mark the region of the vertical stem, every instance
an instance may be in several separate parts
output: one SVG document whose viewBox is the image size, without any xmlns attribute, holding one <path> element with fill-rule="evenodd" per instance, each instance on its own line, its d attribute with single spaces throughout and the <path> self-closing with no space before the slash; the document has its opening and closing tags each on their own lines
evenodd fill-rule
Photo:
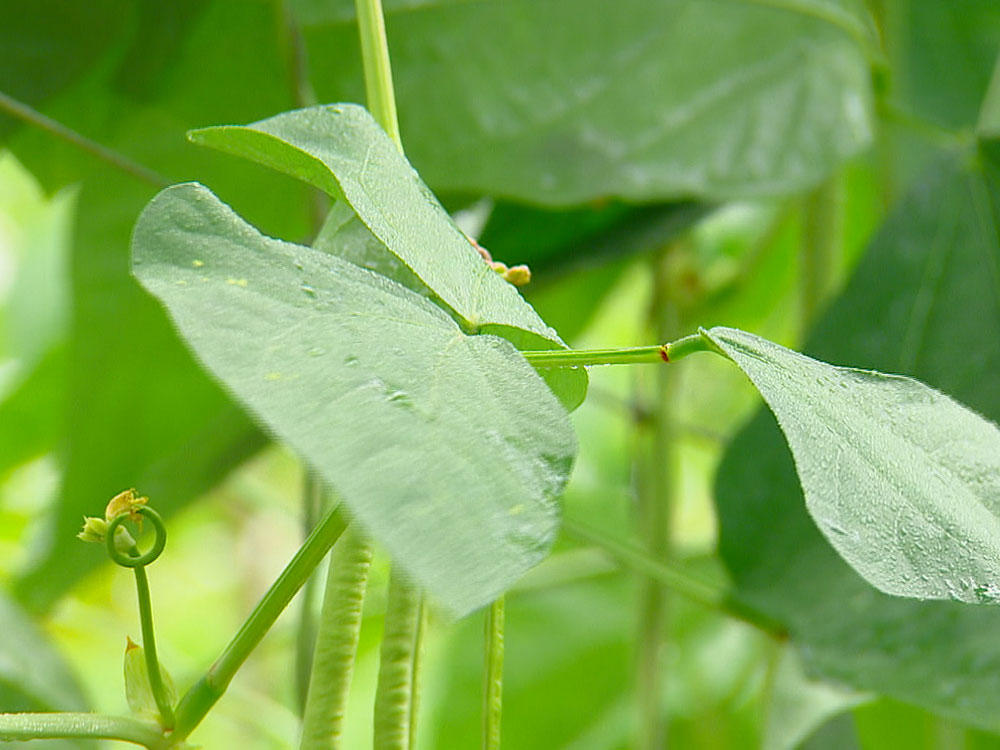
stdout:
<svg viewBox="0 0 1000 750">
<path fill-rule="evenodd" d="M 800 256 L 800 319 L 803 338 L 823 306 L 831 291 L 836 268 L 837 252 L 841 244 L 841 210 L 838 179 L 831 177 L 812 192 L 805 198 L 803 235 Z"/>
<path fill-rule="evenodd" d="M 671 515 L 674 502 L 674 400 L 678 373 L 670 368 L 654 368 L 650 373 L 653 379 L 645 411 L 651 415 L 651 434 L 642 441 L 637 470 L 638 498 L 638 516 L 640 536 L 648 554 L 657 561 L 670 558 Z M 637 680 L 637 694 L 639 714 L 639 750 L 662 750 L 666 745 L 666 722 L 662 709 L 665 637 L 667 626 L 667 591 L 659 580 L 646 576 L 640 580 Z M 665 251 L 653 262 L 654 286 L 650 315 L 655 335 L 661 340 L 671 340 L 679 327 L 678 312 L 670 294 L 669 251 Z"/>
<path fill-rule="evenodd" d="M 410 716 L 409 748 L 416 748 L 417 729 L 420 701 L 420 681 L 424 651 L 423 647 L 424 637 L 428 622 L 428 610 L 425 597 L 422 593 L 420 597 L 417 629 L 415 638 L 416 642 L 413 660 L 413 668 Z"/>
<path fill-rule="evenodd" d="M 374 746 L 376 750 L 408 750 L 412 733 L 411 726 L 415 722 L 413 697 L 417 678 L 415 670 L 418 662 L 421 609 L 421 597 L 418 591 L 398 569 L 394 567 L 390 579 L 385 624 L 381 647 L 379 673 L 375 701 L 374 724 Z"/>
<path fill-rule="evenodd" d="M 402 148 L 394 95 L 394 91 L 383 12 L 380 0 L 355 0 L 360 35 L 361 49 L 365 80 L 367 105 L 374 118 L 399 147 Z"/>
<path fill-rule="evenodd" d="M 483 698 L 482 750 L 499 750 L 501 735 L 502 694 L 504 655 L 505 599 L 502 595 L 488 609 L 485 621 L 485 652 Z"/>
<path fill-rule="evenodd" d="M 167 692 L 163 681 L 158 658 L 154 633 L 149 586 L 144 566 L 138 566 L 133 569 L 135 577 L 144 654 L 151 687 L 158 709 L 162 726 L 168 730 L 173 729 L 175 721 L 173 709 L 167 696 Z M 134 555 L 139 556 L 136 549 Z"/>
<path fill-rule="evenodd" d="M 372 557 L 371 543 L 352 527 L 347 530 L 335 546 L 331 557 L 319 629 L 316 641 L 311 675 L 304 714 L 301 744 L 302 750 L 333 750 L 343 746 L 343 720 L 345 715 L 360 631 L 365 591 Z"/>
<path fill-rule="evenodd" d="M 314 573 L 306 582 L 302 591 L 296 645 L 295 676 L 297 697 L 300 714 L 304 711 L 309 685 L 313 654 L 316 640 L 316 622 L 312 612 L 316 593 L 316 577 Z M 305 469 L 302 489 L 303 533 L 304 538 L 308 538 L 319 518 L 323 508 L 323 493 L 321 481 L 311 469 Z"/>
</svg>

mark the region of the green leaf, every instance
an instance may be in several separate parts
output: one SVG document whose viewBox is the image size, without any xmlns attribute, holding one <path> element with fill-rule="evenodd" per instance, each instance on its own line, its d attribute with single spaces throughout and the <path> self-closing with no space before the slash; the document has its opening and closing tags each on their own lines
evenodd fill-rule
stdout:
<svg viewBox="0 0 1000 750">
<path fill-rule="evenodd" d="M 160 714 L 151 684 L 149 671 L 146 662 L 144 648 L 128 639 L 125 651 L 123 668 L 126 698 L 130 711 L 143 717 L 159 720 Z M 177 695 L 173 680 L 161 664 L 159 668 L 167 702 L 172 706 L 177 704 Z"/>
<path fill-rule="evenodd" d="M 809 512 L 831 544 L 863 578 L 886 593 L 917 598 L 1000 603 L 1000 429 L 947 396 L 911 378 L 829 365 L 740 330 L 718 327 L 701 333 L 749 377 L 777 418 L 792 451 Z"/>
<path fill-rule="evenodd" d="M 871 22 L 860 2 L 748 2 L 744 0 L 623 0 L 609 14 L 605 0 L 490 0 L 472 3 L 409 3 L 388 12 L 387 21 L 403 138 L 410 159 L 430 186 L 439 192 L 482 193 L 551 205 L 573 205 L 604 196 L 644 201 L 693 196 L 716 199 L 789 193 L 820 181 L 836 164 L 867 147 L 872 135 L 870 77 L 865 50 L 872 46 Z M 304 30 L 316 91 L 322 101 L 362 100 L 356 29 L 351 22 L 325 23 L 314 15 Z"/>
<path fill-rule="evenodd" d="M 52 711 L 87 710 L 87 703 L 76 678 L 43 633 L 19 607 L 4 594 L 0 593 L 0 661 L 0 711 Z"/>
<path fill-rule="evenodd" d="M 830 720 L 871 699 L 871 697 L 811 679 L 804 671 L 799 656 L 793 646 L 787 645 L 782 648 L 773 673 L 769 710 L 764 726 L 763 750 L 796 750 L 809 738 L 815 737 Z M 826 746 L 843 748 L 844 744 Z"/>
<path fill-rule="evenodd" d="M 546 325 L 511 285 L 491 270 L 387 135 L 366 110 L 358 105 L 343 104 L 314 107 L 282 114 L 248 126 L 220 126 L 191 131 L 192 141 L 245 157 L 304 180 L 350 206 L 359 221 L 352 221 L 342 206 L 334 215 L 335 233 L 328 227 L 321 237 L 326 250 L 376 270 L 387 270 L 392 278 L 441 301 L 468 331 L 503 335 L 521 349 L 543 349 L 565 347 L 557 333 Z M 586 374 L 583 368 L 553 373 L 554 387 L 571 409 L 580 403 L 586 391 Z M 403 263 L 403 268 L 393 268 L 387 252 Z"/>
<path fill-rule="evenodd" d="M 786 625 L 812 674 L 862 690 L 889 695 L 987 729 L 998 729 L 1000 661 L 996 609 L 949 602 L 916 602 L 887 596 L 870 587 L 833 550 L 806 512 L 793 460 L 773 417 L 764 411 L 734 440 L 719 469 L 716 496 L 720 519 L 720 550 L 737 586 L 733 596 L 752 609 Z M 960 400 L 988 419 L 1000 419 L 1000 391 L 995 386 L 995 374 L 1000 368 L 1000 298 L 994 269 L 1000 265 L 1000 245 L 995 218 L 1000 196 L 997 168 L 963 154 L 936 165 L 894 211 L 872 243 L 841 298 L 833 303 L 804 349 L 816 358 L 912 375 Z"/>
<path fill-rule="evenodd" d="M 71 584 L 101 562 L 100 557 L 74 539 L 82 516 L 91 515 L 123 487 L 138 487 L 169 514 L 210 489 L 266 442 L 264 436 L 216 383 L 202 371 L 171 328 L 167 316 L 128 273 L 128 244 L 135 220 L 156 191 L 37 129 L 21 128 L 10 142 L 11 149 L 48 190 L 80 182 L 71 264 L 72 305 L 67 374 L 60 391 L 58 423 L 65 431 L 56 445 L 65 473 L 45 533 L 40 536 L 29 567 L 14 585 L 18 598 L 33 608 L 46 608 Z M 207 122 L 246 122 L 294 106 L 286 68 L 282 18 L 269 3 L 217 0 L 198 2 L 183 1 L 161 10 L 138 8 L 126 15 L 110 56 L 45 106 L 48 115 L 166 175 L 201 174 L 246 215 L 280 236 L 303 237 L 308 231 L 309 190 L 289 178 L 190 146 L 183 138 L 188 129 Z M 103 27 L 79 24 L 84 33 L 100 34 Z M 0 433 L 16 429 L 16 423 L 0 420 Z"/>
<path fill-rule="evenodd" d="M 510 343 L 495 336 L 467 336 L 441 309 L 406 288 L 334 256 L 262 236 L 202 186 L 187 183 L 164 190 L 141 215 L 133 239 L 134 272 L 143 284 L 165 303 L 181 333 L 208 368 L 273 432 L 312 464 L 345 501 L 354 515 L 418 581 L 457 615 L 487 603 L 545 555 L 557 526 L 557 499 L 567 478 L 577 446 L 565 411 Z"/>
</svg>

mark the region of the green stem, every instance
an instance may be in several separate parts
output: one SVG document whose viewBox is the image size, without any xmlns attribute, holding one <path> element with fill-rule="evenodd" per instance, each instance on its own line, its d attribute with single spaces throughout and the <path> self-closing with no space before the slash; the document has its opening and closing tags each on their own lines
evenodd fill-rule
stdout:
<svg viewBox="0 0 1000 750">
<path fill-rule="evenodd" d="M 157 173 L 119 153 L 100 144 L 82 135 L 62 124 L 46 116 L 28 105 L 0 91 L 0 110 L 34 126 L 92 155 L 110 165 L 142 181 L 159 188 L 166 187 L 170 182 Z"/>
<path fill-rule="evenodd" d="M 159 712 L 162 726 L 167 730 L 173 729 L 175 721 L 174 712 L 169 700 L 163 680 L 157 653 L 153 624 L 149 585 L 144 566 L 134 568 L 144 655 L 152 692 Z M 137 549 L 134 556 L 138 556 Z"/>
<path fill-rule="evenodd" d="M 178 704 L 174 737 L 184 739 L 190 734 L 225 691 L 236 672 L 265 635 L 345 529 L 346 521 L 337 508 L 333 508 L 313 531 L 275 582 L 265 594 L 226 649 L 208 671 L 182 698 Z"/>
<path fill-rule="evenodd" d="M 78 738 L 119 740 L 143 746 L 152 750 L 160 750 L 169 747 L 171 743 L 154 724 L 127 717 L 87 713 L 0 713 L 0 742 L 11 742 L 44 739 Z"/>
<path fill-rule="evenodd" d="M 363 603 L 372 556 L 372 545 L 351 526 L 334 547 L 330 560 L 319 630 L 317 635 L 311 675 L 304 714 L 300 748 L 304 750 L 335 750 L 343 746 L 343 727 L 362 619 Z"/>
<path fill-rule="evenodd" d="M 676 452 L 675 433 L 673 427 L 678 375 L 658 367 L 640 379 L 640 395 L 646 403 L 645 411 L 650 415 L 649 430 L 639 429 L 636 456 L 636 476 L 638 532 L 647 553 L 654 560 L 671 560 L 671 518 L 674 502 Z M 636 691 L 640 721 L 638 727 L 638 747 L 644 750 L 662 750 L 667 744 L 667 724 L 662 705 L 668 613 L 668 591 L 656 577 L 642 576 L 639 582 L 636 676 Z M 673 248 L 668 247 L 653 260 L 653 291 L 649 316 L 654 335 L 661 341 L 676 335 L 680 327 L 679 315 L 670 264 Z M 701 347 L 707 342 L 699 335 L 690 340 Z M 668 362 L 671 348 L 668 344 L 666 351 Z"/>
<path fill-rule="evenodd" d="M 422 671 L 424 651 L 423 647 L 425 634 L 428 623 L 428 610 L 425 596 L 422 592 L 420 596 L 417 629 L 415 637 L 416 642 L 413 659 L 411 701 L 409 731 L 409 745 L 411 749 L 416 747 L 417 725 L 420 703 L 420 678 Z"/>
<path fill-rule="evenodd" d="M 359 29 L 368 108 L 375 119 L 402 151 L 402 147 L 395 102 L 390 60 L 385 29 L 384 16 L 380 0 L 355 0 Z"/>
<path fill-rule="evenodd" d="M 616 539 L 589 525 L 564 517 L 562 523 L 562 531 L 578 541 L 598 547 L 614 559 L 634 570 L 657 580 L 686 597 L 705 606 L 715 609 L 723 609 L 728 595 L 724 590 L 703 582 L 691 576 L 677 565 L 654 559 L 644 551 L 623 541 Z"/>
<path fill-rule="evenodd" d="M 374 726 L 374 749 L 379 750 L 408 750 L 412 733 L 415 685 L 417 681 L 416 666 L 421 645 L 418 641 L 421 616 L 421 594 L 398 569 L 394 568 L 390 578 L 384 630 L 381 647 L 379 673 L 375 699 Z"/>
<path fill-rule="evenodd" d="M 316 590 L 316 574 L 310 576 L 304 585 L 301 597 L 301 605 L 296 642 L 295 676 L 296 694 L 300 715 L 304 711 L 309 685 L 312 661 L 316 638 L 316 622 L 313 612 Z M 306 539 L 312 531 L 322 511 L 323 501 L 322 483 L 313 470 L 305 469 L 302 492 L 303 516 L 302 521 L 303 535 Z"/>
<path fill-rule="evenodd" d="M 485 651 L 483 699 L 482 750 L 499 750 L 501 736 L 502 694 L 504 653 L 505 598 L 502 596 L 493 602 L 486 614 L 485 625 Z"/>
<path fill-rule="evenodd" d="M 800 323 L 803 338 L 829 296 L 833 285 L 837 252 L 840 245 L 841 212 L 838 180 L 834 177 L 829 179 L 807 196 L 804 207 L 804 220 L 802 244 L 800 252 Z"/>
<path fill-rule="evenodd" d="M 726 590 L 698 579 L 676 564 L 654 559 L 643 550 L 626 542 L 610 536 L 600 530 L 575 520 L 564 517 L 562 521 L 562 531 L 568 536 L 582 543 L 598 547 L 610 557 L 632 570 L 656 579 L 666 586 L 690 600 L 751 625 L 777 638 L 784 638 L 787 634 L 780 624 L 761 616 L 729 597 Z"/>
<path fill-rule="evenodd" d="M 593 350 L 560 350 L 526 351 L 520 353 L 535 367 L 572 367 L 601 365 L 655 363 L 674 362 L 695 352 L 713 350 L 710 344 L 699 334 L 693 334 L 667 344 L 651 346 L 615 349 Z"/>
</svg>

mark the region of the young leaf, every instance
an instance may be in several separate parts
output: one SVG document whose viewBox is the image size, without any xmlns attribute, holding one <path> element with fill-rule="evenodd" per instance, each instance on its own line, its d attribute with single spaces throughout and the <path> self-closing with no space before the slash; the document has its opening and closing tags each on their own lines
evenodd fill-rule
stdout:
<svg viewBox="0 0 1000 750">
<path fill-rule="evenodd" d="M 134 714 L 151 718 L 159 718 L 159 710 L 154 696 L 146 663 L 144 649 L 129 638 L 127 642 L 124 657 L 124 676 L 126 697 L 129 708 Z M 168 702 L 174 706 L 177 701 L 176 690 L 171 676 L 160 664 L 160 671 Z"/>
<path fill-rule="evenodd" d="M 576 452 L 575 438 L 565 410 L 509 342 L 493 335 L 467 336 L 438 306 L 390 280 L 323 252 L 263 237 L 201 185 L 185 183 L 162 191 L 141 215 L 133 239 L 134 273 L 166 306 L 183 336 L 202 361 L 259 420 L 313 465 L 379 543 L 445 606 L 458 615 L 492 600 L 545 554 L 557 527 L 556 499 L 564 486 Z"/>
<path fill-rule="evenodd" d="M 1000 601 L 1000 432 L 995 425 L 943 394 L 911 378 L 826 364 L 739 330 L 717 327 L 702 333 L 749 377 L 774 413 L 791 448 L 810 514 L 832 545 L 857 572 L 883 592 L 908 597 L 994 603 Z"/>
<path fill-rule="evenodd" d="M 362 106 L 337 103 L 288 112 L 245 126 L 217 126 L 192 131 L 188 136 L 195 142 L 248 158 L 312 184 L 346 205 L 335 208 L 332 227 L 329 223 L 321 237 L 324 250 L 383 271 L 382 267 L 402 264 L 390 276 L 418 291 L 432 290 L 434 299 L 457 318 L 466 330 L 501 335 L 522 349 L 564 348 L 558 334 L 547 326 L 515 289 L 488 266 L 389 137 Z M 587 375 L 582 368 L 553 373 L 554 387 L 569 408 L 577 406 L 585 395 Z M 343 210 L 347 206 L 356 214 L 358 222 Z"/>
</svg>

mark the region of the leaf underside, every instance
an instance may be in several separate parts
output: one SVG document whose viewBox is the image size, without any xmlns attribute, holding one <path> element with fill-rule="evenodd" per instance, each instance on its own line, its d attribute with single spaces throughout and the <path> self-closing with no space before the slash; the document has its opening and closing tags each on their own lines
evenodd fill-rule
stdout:
<svg viewBox="0 0 1000 750">
<path fill-rule="evenodd" d="M 143 285 L 166 305 L 179 330 L 204 364 L 268 429 L 302 455 L 343 498 L 353 514 L 411 575 L 448 609 L 460 615 L 493 599 L 546 554 L 559 520 L 556 499 L 565 484 L 577 447 L 567 414 L 542 381 L 508 341 L 492 335 L 467 336 L 449 316 L 425 298 L 385 278 L 320 251 L 263 237 L 200 184 L 183 184 L 164 190 L 142 213 L 133 238 L 133 271 Z"/>
</svg>

